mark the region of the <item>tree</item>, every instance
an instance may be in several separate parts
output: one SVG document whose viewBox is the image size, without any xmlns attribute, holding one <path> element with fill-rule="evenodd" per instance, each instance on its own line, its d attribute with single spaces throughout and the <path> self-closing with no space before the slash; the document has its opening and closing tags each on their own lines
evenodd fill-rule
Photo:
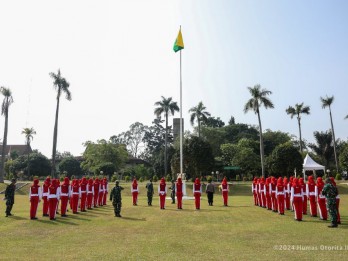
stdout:
<svg viewBox="0 0 348 261">
<path fill-rule="evenodd" d="M 26 143 L 26 144 L 28 148 L 28 156 L 27 154 L 28 160 L 28 167 L 27 165 L 28 172 L 28 176 L 30 176 L 30 168 L 29 153 L 30 155 L 29 151 L 31 140 L 33 140 L 33 135 L 37 134 L 36 133 L 36 131 L 32 128 L 25 128 L 21 131 L 23 132 L 21 133 L 25 135 Z"/>
<path fill-rule="evenodd" d="M 279 131 L 272 131 L 268 129 L 263 133 L 264 148 L 264 152 L 266 157 L 270 155 L 277 146 L 285 143 L 291 141 L 291 135 L 290 137 L 288 133 L 286 133 Z"/>
<path fill-rule="evenodd" d="M 2 105 L 1 114 L 4 115 L 5 119 L 4 132 L 2 148 L 2 152 L 1 156 L 2 156 L 1 160 L 0 177 L 0 183 L 4 183 L 4 171 L 5 159 L 6 155 L 5 154 L 5 150 L 7 146 L 8 123 L 8 114 L 10 105 L 14 102 L 11 91 L 9 88 L 1 87 L 0 90 L 1 93 L 4 97 Z"/>
<path fill-rule="evenodd" d="M 191 113 L 190 120 L 192 126 L 194 125 L 194 121 L 196 120 L 198 125 L 198 137 L 200 137 L 201 125 L 201 123 L 207 121 L 207 117 L 210 116 L 210 113 L 206 111 L 205 112 L 206 108 L 201 101 L 197 106 L 193 107 L 189 110 L 189 113 Z"/>
<path fill-rule="evenodd" d="M 51 164 L 48 158 L 40 153 L 36 153 L 34 152 L 30 154 L 29 159 L 30 163 L 28 165 L 28 158 L 24 155 L 23 155 L 19 157 L 15 160 L 12 163 L 10 167 L 10 172 L 16 175 L 21 171 L 24 171 L 24 175 L 30 180 L 30 176 L 28 175 L 27 166 L 30 165 L 30 172 L 32 176 L 44 177 L 49 175 L 50 173 L 51 168 Z"/>
<path fill-rule="evenodd" d="M 341 150 L 340 152 L 339 159 L 341 169 L 346 170 L 347 172 L 348 168 L 348 144 L 346 144 Z"/>
<path fill-rule="evenodd" d="M 202 122 L 202 126 L 203 125 L 207 127 L 218 128 L 220 128 L 226 125 L 225 124 L 220 118 L 221 117 L 214 118 L 216 117 L 207 117 L 207 120 Z"/>
<path fill-rule="evenodd" d="M 265 89 L 261 90 L 261 86 L 259 84 L 252 87 L 247 87 L 252 97 L 252 98 L 248 100 L 244 107 L 244 113 L 246 113 L 251 110 L 258 116 L 259 127 L 260 141 L 260 150 L 261 162 L 262 176 L 265 176 L 264 163 L 265 162 L 264 155 L 264 147 L 263 142 L 262 127 L 261 122 L 260 111 L 259 109 L 263 104 L 266 109 L 269 108 L 274 108 L 274 106 L 272 102 L 265 96 L 272 94 L 272 92 Z"/>
<path fill-rule="evenodd" d="M 136 122 L 131 125 L 130 124 L 129 130 L 120 134 L 119 135 L 110 137 L 110 141 L 117 143 L 124 144 L 125 144 L 132 155 L 136 158 L 138 154 L 140 146 L 142 144 L 145 133 L 146 126 L 139 122 Z"/>
<path fill-rule="evenodd" d="M 168 125 L 168 119 L 169 113 L 174 116 L 175 111 L 179 111 L 179 106 L 178 108 L 177 102 L 173 102 L 172 99 L 172 97 L 166 98 L 162 96 L 162 100 L 155 103 L 154 105 L 159 107 L 157 107 L 155 108 L 154 113 L 157 117 L 160 117 L 164 112 L 165 117 L 166 125 L 165 131 L 166 129 L 165 136 L 165 153 L 164 157 L 165 171 L 165 177 L 167 174 L 167 149 Z"/>
<path fill-rule="evenodd" d="M 330 160 L 332 159 L 334 152 L 332 144 L 332 142 L 333 144 L 331 131 L 324 132 L 320 132 L 316 131 L 315 133 L 314 131 L 314 137 L 316 141 L 317 144 L 310 143 L 308 146 L 320 157 L 321 161 L 326 163 L 325 164 L 326 168 L 330 168 Z"/>
<path fill-rule="evenodd" d="M 228 123 L 228 125 L 234 125 L 235 123 L 235 119 L 232 115 Z"/>
<path fill-rule="evenodd" d="M 116 171 L 120 169 L 124 166 L 126 161 L 128 157 L 128 154 L 124 145 L 120 144 L 114 144 L 110 142 L 103 140 L 98 140 L 96 144 L 90 141 L 85 142 L 84 145 L 86 148 L 83 154 L 84 161 L 81 164 L 82 169 L 87 172 L 91 172 L 95 174 L 99 174 L 100 166 L 105 163 L 111 162 L 114 166 Z"/>
<path fill-rule="evenodd" d="M 53 84 L 56 89 L 57 93 L 57 98 L 56 96 L 57 101 L 55 119 L 54 130 L 53 139 L 52 160 L 52 168 L 51 173 L 52 177 L 56 177 L 56 151 L 57 143 L 58 125 L 59 105 L 60 101 L 60 97 L 63 92 L 66 96 L 66 99 L 70 101 L 71 99 L 71 94 L 69 88 L 70 84 L 61 75 L 60 69 L 58 69 L 58 73 L 56 74 L 52 72 L 48 74 L 54 79 Z"/>
<path fill-rule="evenodd" d="M 271 174 L 276 177 L 283 176 L 284 174 L 288 177 L 293 174 L 294 170 L 301 172 L 303 167 L 302 168 L 303 161 L 301 153 L 298 150 L 291 142 L 286 142 L 286 143 L 278 145 L 273 151 L 268 160 L 269 169 Z"/>
<path fill-rule="evenodd" d="M 60 173 L 66 172 L 68 177 L 71 178 L 72 175 L 78 177 L 82 174 L 82 170 L 80 166 L 80 162 L 76 159 L 73 157 L 66 157 L 58 164 L 58 168 Z"/>
<path fill-rule="evenodd" d="M 310 114 L 310 107 L 308 106 L 304 106 L 304 103 L 300 103 L 302 104 L 295 104 L 295 107 L 289 106 L 286 110 L 286 112 L 289 116 L 290 114 L 291 120 L 296 114 L 297 116 L 299 131 L 299 136 L 300 142 L 299 140 L 300 146 L 300 150 L 302 154 L 303 150 L 302 144 L 301 125 L 301 114 Z"/>
<path fill-rule="evenodd" d="M 332 104 L 334 100 L 334 96 L 329 97 L 327 96 L 326 95 L 326 99 L 322 97 L 320 97 L 322 103 L 322 107 L 324 110 L 327 106 L 329 109 L 330 119 L 331 125 L 331 129 L 333 144 L 334 153 L 336 169 L 337 173 L 339 173 L 338 167 L 338 163 L 336 149 L 336 143 L 334 129 L 332 117 L 331 108 L 331 104 Z"/>
</svg>

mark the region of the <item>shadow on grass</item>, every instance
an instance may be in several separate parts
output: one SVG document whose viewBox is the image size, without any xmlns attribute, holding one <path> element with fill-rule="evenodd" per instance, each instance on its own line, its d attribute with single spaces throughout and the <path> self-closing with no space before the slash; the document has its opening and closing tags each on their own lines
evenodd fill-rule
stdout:
<svg viewBox="0 0 348 261">
<path fill-rule="evenodd" d="M 29 218 L 26 218 L 18 216 L 13 215 L 9 217 L 6 217 L 10 219 L 21 220 L 26 220 Z"/>
<path fill-rule="evenodd" d="M 123 215 L 122 219 L 126 220 L 137 221 L 146 221 L 146 218 L 139 218 L 125 217 Z"/>
<path fill-rule="evenodd" d="M 84 221 L 90 221 L 92 220 L 87 218 L 83 218 L 83 216 L 79 213 L 80 214 L 72 214 L 68 216 L 68 218 L 81 220 Z"/>
</svg>

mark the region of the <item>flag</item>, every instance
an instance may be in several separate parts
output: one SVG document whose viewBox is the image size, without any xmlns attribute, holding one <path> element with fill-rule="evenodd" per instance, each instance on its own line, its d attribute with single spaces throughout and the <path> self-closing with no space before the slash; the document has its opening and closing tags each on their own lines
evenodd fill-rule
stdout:
<svg viewBox="0 0 348 261">
<path fill-rule="evenodd" d="M 173 48 L 174 52 L 176 52 L 182 49 L 184 49 L 184 45 L 182 36 L 181 31 L 181 29 L 180 29 L 177 37 L 174 44 Z"/>
</svg>

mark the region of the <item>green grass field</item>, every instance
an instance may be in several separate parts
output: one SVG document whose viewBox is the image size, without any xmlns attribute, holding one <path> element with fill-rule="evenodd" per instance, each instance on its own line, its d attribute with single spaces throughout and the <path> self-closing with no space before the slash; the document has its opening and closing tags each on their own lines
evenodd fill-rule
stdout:
<svg viewBox="0 0 348 261">
<path fill-rule="evenodd" d="M 166 200 L 166 210 L 160 210 L 158 204 L 158 196 L 154 196 L 153 207 L 147 207 L 145 184 L 140 183 L 140 192 L 138 206 L 132 206 L 130 184 L 120 183 L 125 189 L 122 194 L 123 198 L 122 218 L 114 218 L 112 205 L 108 202 L 107 206 L 64 218 L 58 216 L 56 221 L 51 221 L 46 217 L 42 217 L 42 204 L 40 203 L 38 213 L 39 220 L 29 220 L 28 185 L 17 192 L 12 217 L 4 218 L 5 202 L 1 203 L 0 230 L 0 260 L 325 260 L 329 259 L 347 260 L 348 252 L 348 202 L 348 185 L 340 183 L 339 188 L 341 196 L 340 208 L 342 225 L 337 229 L 328 229 L 329 221 L 323 221 L 306 215 L 301 223 L 293 220 L 293 212 L 288 211 L 282 216 L 253 205 L 250 183 L 241 183 L 230 187 L 229 207 L 223 207 L 221 194 L 214 195 L 214 206 L 209 206 L 204 194 L 202 198 L 200 211 L 194 211 L 194 200 L 185 200 L 181 211 L 176 210 L 176 205 L 170 204 L 172 200 Z M 0 184 L 0 192 L 5 188 L 4 184 Z M 192 190 L 188 187 L 188 193 L 192 196 Z"/>
</svg>

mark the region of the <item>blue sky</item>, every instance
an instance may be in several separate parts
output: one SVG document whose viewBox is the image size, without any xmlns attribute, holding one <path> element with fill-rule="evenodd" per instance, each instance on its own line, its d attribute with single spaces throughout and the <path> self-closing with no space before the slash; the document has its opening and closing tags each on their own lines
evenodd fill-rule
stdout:
<svg viewBox="0 0 348 261">
<path fill-rule="evenodd" d="M 48 72 L 56 72 L 60 68 L 63 76 L 71 83 L 72 102 L 62 99 L 59 118 L 58 151 L 67 151 L 79 156 L 83 151 L 82 143 L 88 140 L 107 139 L 111 136 L 126 131 L 131 124 L 138 121 L 149 126 L 154 117 L 154 104 L 162 96 L 171 97 L 179 103 L 179 55 L 171 50 L 181 24 L 185 47 L 183 51 L 183 116 L 186 120 L 184 129 L 193 130 L 188 121 L 188 110 L 202 101 L 212 116 L 219 117 L 227 123 L 232 114 L 238 123 L 257 124 L 257 117 L 252 113 L 244 114 L 243 107 L 250 96 L 246 87 L 258 84 L 272 92 L 270 98 L 276 108 L 260 111 L 264 129 L 278 130 L 298 136 L 297 122 L 285 113 L 286 108 L 302 102 L 311 107 L 311 114 L 302 117 L 302 137 L 313 143 L 313 131 L 326 131 L 330 129 L 329 110 L 321 108 L 320 96 L 335 96 L 332 108 L 336 138 L 347 140 L 346 130 L 348 123 L 344 118 L 348 113 L 346 102 L 348 76 L 348 31 L 348 1 L 258 1 L 197 0 L 173 1 L 36 1 L 14 1 L 0 2 L 0 85 L 12 89 L 14 102 L 10 109 L 8 144 L 24 144 L 24 138 L 21 132 L 24 127 L 32 127 L 38 132 L 31 145 L 50 158 L 52 147 L 54 116 L 56 103 L 55 94 Z M 0 117 L 0 137 L 3 132 L 4 118 Z"/>
</svg>

